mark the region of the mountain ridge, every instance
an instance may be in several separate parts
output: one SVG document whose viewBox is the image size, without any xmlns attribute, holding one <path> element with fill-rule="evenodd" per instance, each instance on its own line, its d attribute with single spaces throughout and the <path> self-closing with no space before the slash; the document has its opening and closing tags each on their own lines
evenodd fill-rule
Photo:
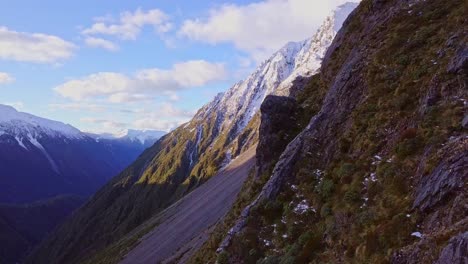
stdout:
<svg viewBox="0 0 468 264">
<path fill-rule="evenodd" d="M 121 139 L 98 140 L 68 124 L 40 117 L 27 113 L 20 112 L 10 106 L 0 105 L 0 157 L 0 168 L 1 176 L 4 187 L 0 195 L 0 202 L 14 202 L 26 203 L 48 198 L 62 194 L 73 194 L 88 196 L 137 157 L 146 148 L 151 146 L 159 136 L 156 134 L 138 139 L 136 130 L 133 137 L 125 136 Z M 39 188 L 33 183 L 44 181 L 46 188 Z"/>
</svg>

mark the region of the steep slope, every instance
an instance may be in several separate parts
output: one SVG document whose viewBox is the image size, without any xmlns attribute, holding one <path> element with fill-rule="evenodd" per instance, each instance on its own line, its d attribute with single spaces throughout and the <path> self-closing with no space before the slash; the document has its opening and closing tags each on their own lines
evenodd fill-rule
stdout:
<svg viewBox="0 0 468 264">
<path fill-rule="evenodd" d="M 88 196 L 133 161 L 144 149 L 149 144 L 147 143 L 125 138 L 99 141 L 81 132 L 72 126 L 20 112 L 9 106 L 0 105 L 0 180 L 2 184 L 0 188 L 0 203 L 26 203 L 48 198 L 63 194 L 72 194 Z"/>
<path fill-rule="evenodd" d="M 36 202 L 31 204 L 19 205 L 12 205 L 0 204 L 0 246 L 1 244 L 0 259 L 1 263 L 18 263 L 38 243 L 51 231 L 84 202 L 85 198 L 74 196 L 60 196 L 48 200 Z"/>
<path fill-rule="evenodd" d="M 316 72 L 326 49 L 336 32 L 335 21 L 337 26 L 357 4 L 348 4 L 338 9 L 344 11 L 336 12 L 310 41 L 288 44 L 259 66 L 257 70 L 245 80 L 236 84 L 224 94 L 220 94 L 211 102 L 199 110 L 190 122 L 176 129 L 164 137 L 142 155 L 139 159 L 103 188 L 71 219 L 66 223 L 30 257 L 31 262 L 40 263 L 74 263 L 86 259 L 102 250 L 148 219 L 185 195 L 196 187 L 202 184 L 233 159 L 256 143 L 259 123 L 259 111 L 260 105 L 267 95 L 276 92 L 278 87 L 284 87 L 281 93 L 288 93 L 289 82 L 288 77 L 292 75 L 310 75 Z M 306 57 L 317 61 L 311 63 L 312 67 L 304 72 L 304 61 L 308 61 Z"/>
<path fill-rule="evenodd" d="M 300 133 L 291 140 L 266 179 L 251 183 L 249 196 L 236 201 L 245 208 L 231 211 L 199 253 L 192 258 L 192 263 L 339 263 L 465 263 L 467 258 L 466 233 L 468 226 L 467 196 L 468 165 L 467 100 L 468 60 L 466 2 L 461 0 L 447 1 L 365 0 L 350 16 L 328 50 L 319 74 L 309 80 L 309 84 L 298 90 L 296 95 L 304 116 L 310 120 Z M 255 185 L 262 184 L 261 191 Z M 257 148 L 257 159 L 261 156 Z M 314 110 L 319 101 L 320 107 Z"/>
<path fill-rule="evenodd" d="M 255 146 L 244 153 L 204 184 L 150 220 L 145 225 L 157 223 L 157 227 L 146 235 L 139 244 L 131 251 L 125 257 L 121 263 L 126 264 L 148 263 L 153 262 L 158 263 L 187 257 L 189 250 L 194 250 L 198 244 L 204 243 L 205 231 L 218 221 L 230 208 L 254 164 Z"/>
</svg>

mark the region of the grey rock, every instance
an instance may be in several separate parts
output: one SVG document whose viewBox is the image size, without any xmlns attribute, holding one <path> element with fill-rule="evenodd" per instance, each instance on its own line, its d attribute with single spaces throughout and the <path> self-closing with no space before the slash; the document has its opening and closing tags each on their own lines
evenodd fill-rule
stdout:
<svg viewBox="0 0 468 264">
<path fill-rule="evenodd" d="M 468 128 L 468 115 L 465 115 L 461 123 L 462 123 L 462 127 L 464 128 Z"/>
<path fill-rule="evenodd" d="M 468 69 L 468 47 L 463 47 L 465 48 L 460 48 L 450 62 L 447 69 L 447 72 L 457 74 L 463 73 L 467 73 Z"/>
<path fill-rule="evenodd" d="M 446 42 L 446 46 L 449 47 L 453 47 L 456 43 L 457 39 L 458 41 L 459 35 L 460 34 L 455 34 L 451 36 Z"/>
<path fill-rule="evenodd" d="M 468 141 L 465 137 L 460 139 L 451 144 L 457 149 L 453 152 L 449 149 L 446 150 L 447 155 L 431 173 L 427 176 L 422 178 L 421 182 L 416 189 L 416 197 L 412 207 L 421 211 L 427 211 L 442 201 L 451 194 L 455 193 L 463 188 L 468 179 Z"/>
<path fill-rule="evenodd" d="M 261 122 L 259 130 L 259 142 L 257 148 L 257 155 L 256 159 L 257 169 L 257 177 L 268 171 L 272 165 L 279 157 L 294 135 L 294 131 L 299 130 L 298 118 L 299 118 L 300 109 L 295 99 L 288 97 L 270 95 L 266 97 L 261 106 Z"/>
<path fill-rule="evenodd" d="M 450 239 L 448 244 L 442 251 L 438 259 L 434 264 L 464 264 L 468 263 L 468 232 L 464 232 Z"/>
</svg>

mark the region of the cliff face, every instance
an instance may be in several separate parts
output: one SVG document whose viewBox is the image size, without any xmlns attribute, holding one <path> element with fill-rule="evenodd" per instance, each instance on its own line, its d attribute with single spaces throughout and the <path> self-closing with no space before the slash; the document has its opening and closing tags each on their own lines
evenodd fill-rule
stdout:
<svg viewBox="0 0 468 264">
<path fill-rule="evenodd" d="M 466 239 L 464 233 L 468 227 L 467 209 L 468 149 L 467 132 L 465 124 L 467 105 L 467 22 L 464 13 L 467 7 L 463 1 L 434 1 L 371 0 L 363 1 L 347 20 L 327 52 L 319 75 L 309 81 L 317 90 L 326 89 L 326 93 L 318 113 L 313 116 L 307 126 L 288 144 L 263 188 L 241 212 L 237 210 L 238 218 L 224 240 L 214 239 L 219 242 L 218 263 L 305 263 L 311 262 L 354 263 L 433 263 L 447 263 L 466 260 Z M 294 96 L 301 98 L 318 95 L 307 89 L 300 89 Z M 213 250 L 212 245 L 206 245 L 202 252 Z M 307 117 L 308 110 L 301 112 Z M 303 108 L 311 107 L 304 103 Z"/>
<path fill-rule="evenodd" d="M 270 173 L 269 169 L 278 158 L 290 140 L 298 133 L 301 124 L 299 118 L 302 110 L 295 99 L 288 97 L 273 96 L 269 95 L 264 101 L 261 106 L 261 121 L 259 129 L 259 142 L 257 148 L 256 162 L 257 168 L 257 178 L 266 173 Z"/>
</svg>

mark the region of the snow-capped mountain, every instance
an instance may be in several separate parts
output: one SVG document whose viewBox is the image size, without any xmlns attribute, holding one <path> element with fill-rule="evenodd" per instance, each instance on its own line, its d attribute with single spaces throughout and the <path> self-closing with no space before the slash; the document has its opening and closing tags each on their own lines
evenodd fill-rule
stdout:
<svg viewBox="0 0 468 264">
<path fill-rule="evenodd" d="M 15 136 L 21 145 L 21 135 L 27 135 L 28 137 L 45 136 L 52 136 L 72 138 L 83 138 L 84 136 L 79 130 L 70 125 L 55 121 L 35 116 L 27 113 L 19 112 L 11 106 L 3 105 L 0 104 L 0 134 L 9 134 Z"/>
<path fill-rule="evenodd" d="M 310 38 L 304 41 L 287 43 L 286 45 L 261 64 L 257 68 L 253 73 L 244 80 L 237 83 L 223 94 L 218 95 L 214 100 L 199 111 L 196 117 L 198 119 L 203 119 L 211 111 L 216 110 L 218 114 L 223 116 L 220 126 L 221 130 L 229 128 L 233 135 L 237 135 L 248 123 L 259 110 L 261 104 L 267 95 L 272 94 L 287 96 L 289 95 L 289 89 L 295 79 L 299 76 L 308 77 L 318 72 L 323 58 L 327 49 L 348 15 L 357 7 L 358 3 L 352 2 L 347 2 L 333 11 L 331 15 L 327 17 L 316 33 Z"/>
<path fill-rule="evenodd" d="M 359 4 L 355 2 L 348 2 L 342 5 L 341 5 L 334 10 L 331 15 L 327 17 L 318 30 L 312 37 L 304 41 L 301 50 L 296 55 L 294 62 L 294 69 L 278 88 L 275 94 L 282 95 L 288 95 L 288 90 L 291 86 L 293 81 L 299 76 L 310 76 L 318 72 L 318 70 L 321 66 L 322 61 L 328 48 L 331 44 L 334 38 L 348 16 Z"/>
<path fill-rule="evenodd" d="M 156 140 L 160 138 L 166 134 L 167 133 L 163 131 L 153 130 L 139 130 L 129 129 L 116 136 L 117 139 L 135 141 L 135 142 L 139 142 L 144 145 L 151 144 L 153 144 Z"/>
<path fill-rule="evenodd" d="M 99 187 L 133 161 L 145 149 L 153 144 L 162 134 L 151 131 L 142 132 L 132 131 L 119 138 L 99 140 L 67 124 L 35 116 L 27 113 L 19 112 L 10 106 L 0 105 L 0 202 L 30 202 L 63 194 L 90 195 Z"/>
<path fill-rule="evenodd" d="M 97 134 L 91 133 L 85 133 L 89 136 L 93 138 L 98 141 L 112 140 L 118 142 L 126 142 L 132 144 L 139 144 L 146 147 L 150 147 L 152 145 L 160 138 L 166 134 L 166 131 L 150 130 L 142 130 L 126 129 L 121 132 L 116 134 L 106 133 Z"/>
</svg>

